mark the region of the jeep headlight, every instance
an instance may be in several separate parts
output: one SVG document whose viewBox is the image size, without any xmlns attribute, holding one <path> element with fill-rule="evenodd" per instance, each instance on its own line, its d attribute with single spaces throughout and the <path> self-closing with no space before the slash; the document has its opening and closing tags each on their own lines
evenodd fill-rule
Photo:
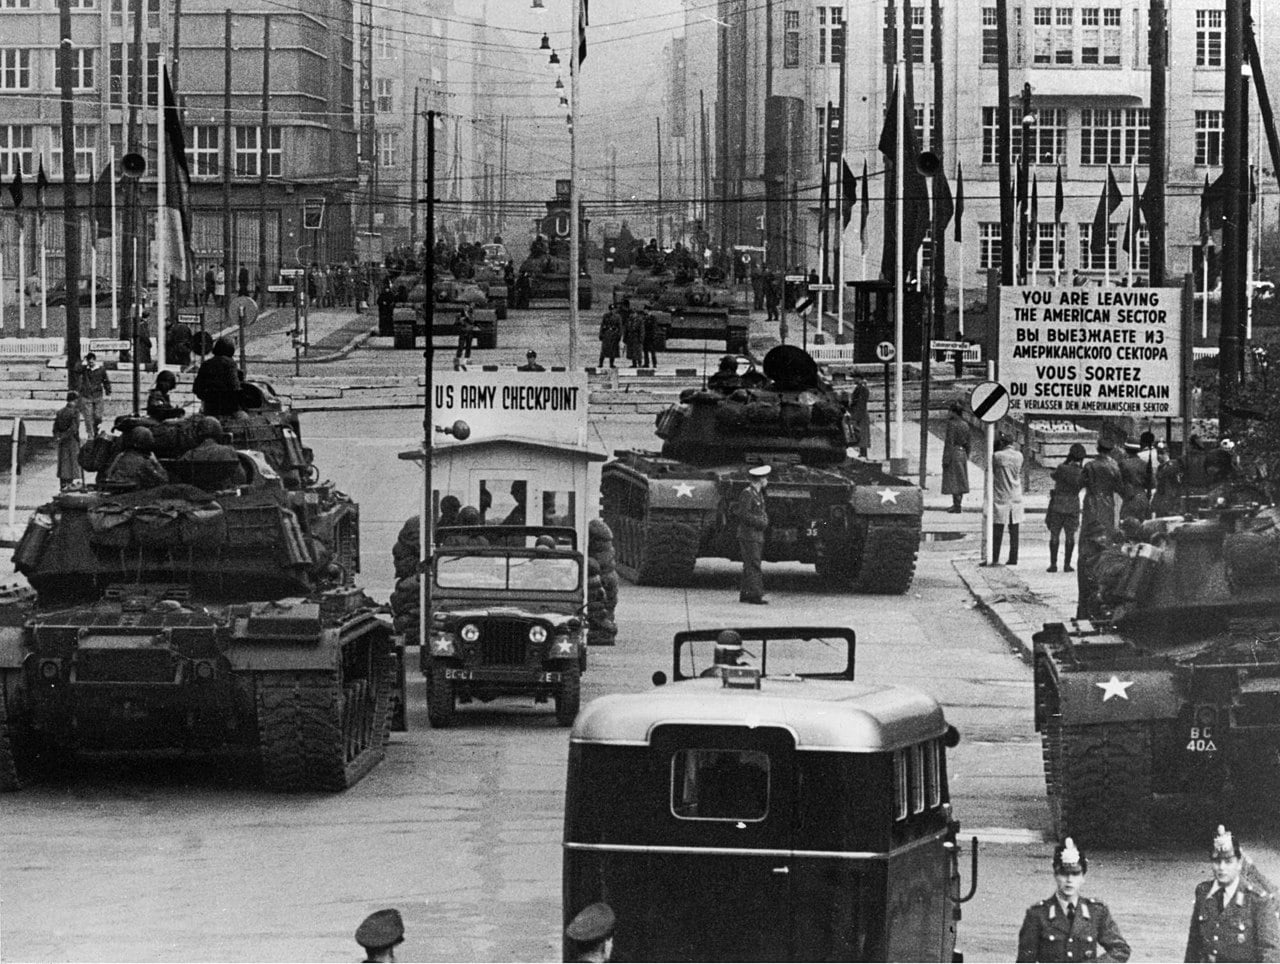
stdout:
<svg viewBox="0 0 1280 964">
<path fill-rule="evenodd" d="M 480 637 L 480 630 L 478 626 L 472 623 L 467 623 L 462 626 L 460 630 L 461 639 L 465 642 L 470 643 L 476 642 Z"/>
<path fill-rule="evenodd" d="M 450 656 L 456 655 L 456 640 L 453 633 L 433 632 L 429 640 L 430 654 L 437 657 Z"/>
<path fill-rule="evenodd" d="M 531 626 L 528 635 L 529 640 L 533 643 L 540 644 L 546 641 L 548 634 L 545 626 L 535 624 Z"/>
<path fill-rule="evenodd" d="M 573 657 L 575 653 L 575 649 L 572 637 L 565 635 L 557 635 L 554 639 L 549 649 L 548 654 L 548 658 L 569 658 Z"/>
</svg>

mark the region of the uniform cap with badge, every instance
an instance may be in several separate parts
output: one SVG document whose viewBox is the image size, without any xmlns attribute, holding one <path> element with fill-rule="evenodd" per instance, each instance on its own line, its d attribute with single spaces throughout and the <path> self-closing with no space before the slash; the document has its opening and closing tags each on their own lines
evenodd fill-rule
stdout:
<svg viewBox="0 0 1280 964">
<path fill-rule="evenodd" d="M 1055 873 L 1070 874 L 1087 874 L 1088 864 L 1087 859 L 1075 844 L 1071 837 L 1066 837 L 1063 842 L 1055 847 L 1053 861 L 1053 868 Z"/>
<path fill-rule="evenodd" d="M 356 943 L 370 951 L 391 947 L 402 943 L 404 939 L 404 926 L 400 912 L 395 909 L 383 909 L 370 914 L 360 925 L 355 934 Z"/>
<path fill-rule="evenodd" d="M 771 473 L 771 466 L 767 465 L 758 465 L 748 470 L 749 475 L 756 478 L 763 478 L 768 477 Z"/>
<path fill-rule="evenodd" d="M 589 905 L 576 915 L 565 930 L 566 937 L 580 944 L 595 944 L 605 940 L 613 935 L 616 922 L 615 914 L 607 903 L 598 902 Z"/>
<path fill-rule="evenodd" d="M 1237 858 L 1241 857 L 1241 851 L 1233 833 L 1225 829 L 1224 825 L 1219 825 L 1213 839 L 1211 858 L 1216 859 L 1222 858 L 1226 859 Z"/>
</svg>

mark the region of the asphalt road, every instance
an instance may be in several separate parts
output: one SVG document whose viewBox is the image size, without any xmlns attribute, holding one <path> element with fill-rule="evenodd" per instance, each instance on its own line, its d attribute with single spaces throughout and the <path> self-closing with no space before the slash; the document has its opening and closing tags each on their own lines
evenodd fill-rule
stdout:
<svg viewBox="0 0 1280 964">
<path fill-rule="evenodd" d="M 559 960 L 560 846 L 567 732 L 555 726 L 550 708 L 512 700 L 462 708 L 455 729 L 434 732 L 427 724 L 423 680 L 410 677 L 410 730 L 395 736 L 386 761 L 354 789 L 338 795 L 273 796 L 255 787 L 249 761 L 235 758 L 87 758 L 59 781 L 0 798 L 0 961 L 339 961 L 357 959 L 351 933 L 366 913 L 386 905 L 402 909 L 408 930 L 401 961 Z M 1030 673 L 973 603 L 950 564 L 953 554 L 976 551 L 976 517 L 930 513 L 926 531 L 964 531 L 962 539 L 923 543 L 916 582 L 906 597 L 859 597 L 824 593 L 808 567 L 766 565 L 766 583 L 774 605 L 747 613 L 736 601 L 736 567 L 722 561 L 701 562 L 688 589 L 621 587 L 618 646 L 592 649 L 583 697 L 649 689 L 652 671 L 668 668 L 672 632 L 756 620 L 767 625 L 830 623 L 857 629 L 859 677 L 916 686 L 938 697 L 964 740 L 950 755 L 950 792 L 964 833 L 981 837 L 979 895 L 964 907 L 960 943 L 969 960 L 1010 959 L 1023 909 L 1052 889 L 1039 743 L 1032 725 Z M 363 583 L 381 599 L 391 590 L 390 546 L 401 523 L 416 507 L 419 480 L 412 464 L 394 457 L 420 436 L 420 414 L 403 411 L 311 414 L 303 428 L 323 470 L 362 504 Z M 1170 808 L 1153 848 L 1142 852 L 1092 852 L 1087 893 L 1108 900 L 1139 961 L 1180 959 L 1194 882 L 1207 875 L 1208 834 L 1218 811 Z M 1238 826 L 1263 870 L 1280 873 L 1271 815 Z M 607 446 L 646 441 L 652 421 L 648 417 L 599 425 Z M 1023 555 L 1031 565 L 1043 559 L 1043 547 L 1029 530 Z M 535 312 L 523 318 L 531 336 L 550 320 Z M 403 353 L 405 367 L 421 362 L 415 353 Z"/>
</svg>

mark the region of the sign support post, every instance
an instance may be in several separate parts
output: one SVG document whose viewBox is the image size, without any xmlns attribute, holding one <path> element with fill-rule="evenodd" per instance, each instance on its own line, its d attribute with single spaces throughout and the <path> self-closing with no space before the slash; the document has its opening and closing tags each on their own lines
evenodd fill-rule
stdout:
<svg viewBox="0 0 1280 964">
<path fill-rule="evenodd" d="M 877 344 L 876 352 L 877 356 L 884 364 L 884 406 L 885 428 L 885 458 L 887 463 L 892 460 L 891 449 L 892 428 L 891 415 L 891 365 L 896 355 L 896 348 L 893 342 L 883 341 Z"/>
</svg>

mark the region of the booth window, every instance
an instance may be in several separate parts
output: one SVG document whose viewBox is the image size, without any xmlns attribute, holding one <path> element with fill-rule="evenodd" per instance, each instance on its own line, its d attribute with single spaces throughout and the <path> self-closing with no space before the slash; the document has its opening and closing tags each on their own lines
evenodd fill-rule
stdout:
<svg viewBox="0 0 1280 964">
<path fill-rule="evenodd" d="M 764 820 L 767 816 L 770 786 L 770 762 L 767 754 L 759 751 L 694 748 L 677 751 L 672 758 L 671 806 L 673 814 L 679 819 L 748 822 Z"/>
</svg>

